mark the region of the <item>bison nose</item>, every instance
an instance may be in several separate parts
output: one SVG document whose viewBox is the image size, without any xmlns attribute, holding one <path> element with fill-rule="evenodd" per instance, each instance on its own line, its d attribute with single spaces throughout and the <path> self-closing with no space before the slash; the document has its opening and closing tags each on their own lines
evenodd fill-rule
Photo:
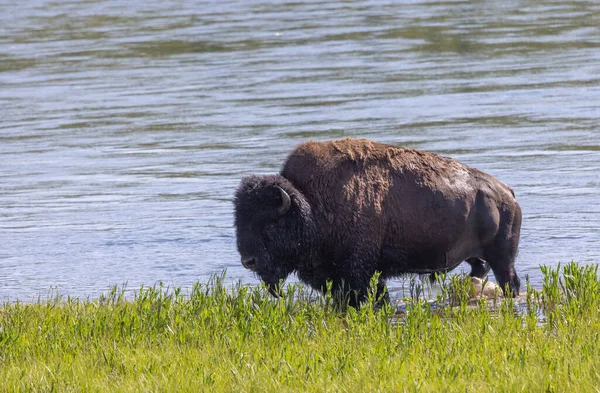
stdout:
<svg viewBox="0 0 600 393">
<path fill-rule="evenodd" d="M 256 259 L 252 257 L 245 257 L 247 258 L 242 257 L 241 262 L 242 264 L 246 269 L 253 270 L 256 264 Z"/>
</svg>

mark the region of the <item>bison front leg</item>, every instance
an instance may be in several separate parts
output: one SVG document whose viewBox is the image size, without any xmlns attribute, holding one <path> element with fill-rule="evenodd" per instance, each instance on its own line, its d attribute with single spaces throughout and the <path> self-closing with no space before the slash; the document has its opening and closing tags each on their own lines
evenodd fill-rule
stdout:
<svg viewBox="0 0 600 393">
<path fill-rule="evenodd" d="M 354 264 L 353 268 L 346 270 L 345 274 L 341 274 L 339 279 L 333 282 L 332 290 L 334 298 L 339 305 L 350 306 L 358 309 L 362 303 L 369 299 L 370 292 L 374 291 L 373 295 L 375 303 L 379 305 L 385 302 L 389 302 L 389 295 L 385 283 L 385 279 L 378 277 L 375 285 L 372 289 L 372 279 L 376 273 L 374 268 L 366 268 L 364 262 L 359 265 Z"/>
<path fill-rule="evenodd" d="M 359 309 L 360 305 L 369 299 L 369 293 L 371 290 L 370 284 L 362 285 L 352 284 L 352 282 L 344 281 L 334 283 L 332 288 L 333 296 L 339 306 L 350 306 Z M 379 279 L 376 286 L 373 300 L 377 306 L 390 302 L 390 298 L 385 284 L 385 280 Z"/>
<path fill-rule="evenodd" d="M 336 306 L 343 310 L 348 306 L 350 306 L 358 309 L 359 305 L 366 297 L 366 290 L 364 292 L 362 290 L 358 289 L 356 283 L 349 281 L 345 278 L 337 278 L 339 279 L 332 280 L 329 285 L 331 285 L 330 289 L 332 298 Z"/>
</svg>

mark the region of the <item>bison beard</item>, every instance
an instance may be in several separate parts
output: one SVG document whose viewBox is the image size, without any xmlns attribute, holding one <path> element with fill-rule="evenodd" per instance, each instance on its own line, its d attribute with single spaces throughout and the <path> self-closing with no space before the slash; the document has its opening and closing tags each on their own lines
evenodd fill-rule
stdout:
<svg viewBox="0 0 600 393">
<path fill-rule="evenodd" d="M 300 280 L 323 292 L 331 281 L 333 290 L 341 299 L 350 294 L 349 303 L 355 307 L 367 296 L 370 279 L 379 271 L 378 291 L 383 291 L 386 279 L 408 273 L 448 272 L 465 260 L 472 265 L 471 276 L 484 277 L 491 268 L 500 286 L 514 296 L 519 293 L 520 281 L 514 269 L 521 223 L 521 211 L 511 188 L 489 175 L 449 158 L 430 153 L 387 145 L 367 140 L 345 139 L 328 142 L 310 142 L 299 145 L 288 157 L 279 175 L 244 177 L 235 195 L 235 221 L 238 249 L 245 267 L 255 272 L 268 286 L 271 293 L 277 295 L 278 284 L 295 271 Z"/>
</svg>

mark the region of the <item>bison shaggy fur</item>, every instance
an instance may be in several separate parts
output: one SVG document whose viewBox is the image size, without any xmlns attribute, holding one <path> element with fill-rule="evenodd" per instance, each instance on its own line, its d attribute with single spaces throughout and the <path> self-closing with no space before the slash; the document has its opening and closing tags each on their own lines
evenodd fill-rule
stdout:
<svg viewBox="0 0 600 393">
<path fill-rule="evenodd" d="M 519 293 L 520 281 L 513 267 L 518 247 L 522 214 L 512 189 L 492 176 L 445 156 L 359 139 L 345 139 L 326 142 L 308 142 L 300 144 L 287 157 L 280 174 L 267 176 L 250 176 L 243 178 L 235 196 L 235 223 L 238 249 L 243 265 L 257 274 L 276 295 L 278 284 L 294 271 L 300 280 L 319 290 L 325 290 L 329 281 L 335 294 L 351 295 L 349 302 L 355 306 L 367 296 L 371 278 L 379 271 L 378 291 L 383 291 L 386 279 L 408 273 L 429 273 L 450 271 L 466 260 L 472 267 L 471 276 L 483 277 L 491 268 L 500 286 L 514 296 Z"/>
</svg>

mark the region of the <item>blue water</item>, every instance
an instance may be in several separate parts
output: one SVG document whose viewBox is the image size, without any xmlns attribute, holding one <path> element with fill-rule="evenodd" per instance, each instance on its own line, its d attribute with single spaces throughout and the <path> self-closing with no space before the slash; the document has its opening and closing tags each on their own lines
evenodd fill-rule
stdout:
<svg viewBox="0 0 600 393">
<path fill-rule="evenodd" d="M 160 282 L 186 288 L 226 269 L 229 280 L 255 284 L 259 281 L 241 267 L 235 245 L 232 215 L 232 195 L 242 175 L 277 173 L 287 153 L 300 142 L 353 136 L 446 154 L 494 175 L 514 187 L 524 215 L 517 271 L 538 286 L 542 279 L 537 265 L 571 261 L 598 263 L 600 257 L 600 4 L 576 1 L 560 2 L 508 1 L 491 4 L 454 1 L 352 2 L 289 2 L 259 1 L 221 2 L 131 1 L 123 2 L 83 1 L 55 2 L 35 0 L 24 3 L 0 4 L 0 299 L 27 300 L 46 295 L 51 288 L 72 296 L 95 297 L 113 285 L 126 283 L 131 289 Z"/>
</svg>

